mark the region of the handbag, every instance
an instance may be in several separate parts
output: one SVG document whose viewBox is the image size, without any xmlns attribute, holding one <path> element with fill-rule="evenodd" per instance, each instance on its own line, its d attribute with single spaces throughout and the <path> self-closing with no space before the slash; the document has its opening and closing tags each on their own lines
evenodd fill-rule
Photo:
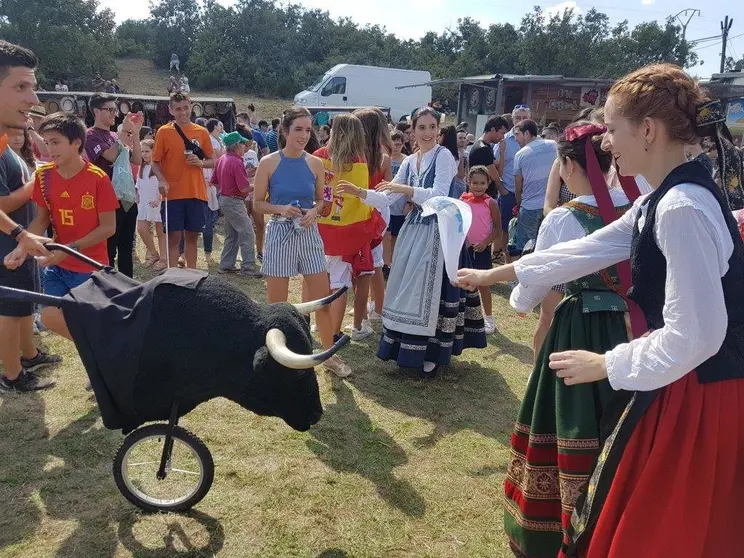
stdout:
<svg viewBox="0 0 744 558">
<path fill-rule="evenodd" d="M 184 142 L 185 150 L 192 151 L 200 160 L 204 160 L 207 158 L 204 152 L 199 145 L 194 142 L 188 138 L 186 136 L 178 124 L 174 122 L 174 127 L 177 132 L 180 136 Z"/>
<path fill-rule="evenodd" d="M 132 173 L 130 161 L 129 150 L 122 146 L 113 166 L 112 181 L 116 195 L 121 204 L 122 208 L 127 212 L 136 202 L 136 192 L 134 179 Z"/>
</svg>

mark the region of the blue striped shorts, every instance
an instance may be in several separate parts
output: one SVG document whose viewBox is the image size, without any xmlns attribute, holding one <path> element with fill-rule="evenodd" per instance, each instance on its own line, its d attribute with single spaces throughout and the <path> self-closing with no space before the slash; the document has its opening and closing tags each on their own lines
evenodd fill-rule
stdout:
<svg viewBox="0 0 744 558">
<path fill-rule="evenodd" d="M 313 224 L 310 228 L 296 231 L 292 220 L 283 220 L 272 218 L 266 225 L 264 245 L 264 256 L 261 270 L 264 275 L 270 277 L 292 277 L 300 275 L 311 275 L 327 271 L 323 242 L 318 230 L 317 224 Z"/>
</svg>

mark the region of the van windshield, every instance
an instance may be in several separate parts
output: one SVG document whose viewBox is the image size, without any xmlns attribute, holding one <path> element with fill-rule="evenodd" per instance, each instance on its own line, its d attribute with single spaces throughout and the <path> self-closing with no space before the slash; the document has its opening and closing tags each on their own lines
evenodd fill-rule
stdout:
<svg viewBox="0 0 744 558">
<path fill-rule="evenodd" d="M 318 91 L 323 83 L 326 79 L 328 73 L 326 73 L 317 78 L 313 84 L 306 89 L 309 91 Z"/>
</svg>

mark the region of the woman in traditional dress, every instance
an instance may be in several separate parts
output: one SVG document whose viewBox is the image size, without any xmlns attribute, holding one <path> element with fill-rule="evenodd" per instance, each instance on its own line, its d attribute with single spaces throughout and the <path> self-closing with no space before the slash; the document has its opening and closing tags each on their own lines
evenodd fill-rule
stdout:
<svg viewBox="0 0 744 558">
<path fill-rule="evenodd" d="M 430 108 L 423 108 L 414 112 L 412 119 L 414 134 L 419 150 L 404 161 L 392 183 L 379 184 L 377 191 L 363 190 L 348 184 L 339 184 L 342 191 L 359 196 L 374 207 L 385 208 L 403 198 L 410 198 L 414 204 L 399 233 L 387 286 L 383 311 L 383 332 L 377 356 L 383 360 L 396 360 L 400 367 L 418 369 L 426 376 L 434 376 L 438 365 L 449 365 L 452 356 L 461 354 L 464 348 L 482 348 L 486 346 L 483 317 L 478 293 L 470 293 L 452 285 L 446 276 L 436 214 L 423 218 L 421 206 L 425 201 L 435 196 L 448 196 L 457 171 L 457 161 L 447 149 L 437 144 L 439 125 L 439 113 Z M 467 251 L 462 250 L 460 265 L 464 266 Z"/>
<path fill-rule="evenodd" d="M 628 340 L 625 316 L 627 305 L 616 292 L 621 288 L 616 269 L 612 267 L 567 283 L 565 297 L 558 307 L 542 348 L 538 353 L 512 437 L 512 451 L 505 484 L 505 530 L 516 556 L 535 558 L 555 558 L 561 547 L 563 530 L 568 524 L 580 489 L 587 481 L 600 448 L 599 435 L 601 414 L 614 393 L 607 380 L 571 387 L 566 386 L 549 366 L 549 356 L 555 352 L 580 349 L 603 353 Z M 629 208 L 629 201 L 621 189 L 608 189 L 609 174 L 612 167 L 612 155 L 600 147 L 605 127 L 585 121 L 566 127 L 565 137 L 557 143 L 561 179 L 576 198 L 550 212 L 541 223 L 535 251 L 545 250 L 559 243 L 584 237 L 605 226 L 600 210 L 609 209 L 609 219 L 614 220 Z M 512 291 L 510 304 L 520 313 L 527 313 L 555 292 L 548 286 L 525 286 L 520 284 Z M 587 162 L 587 152 L 594 160 Z"/>
<path fill-rule="evenodd" d="M 655 190 L 637 201 L 623 217 L 589 236 L 529 255 L 514 265 L 483 273 L 462 269 L 460 282 L 472 286 L 516 278 L 523 284 L 535 286 L 571 281 L 631 257 L 633 285 L 629 296 L 642 309 L 646 323 L 633 326 L 634 339 L 602 354 L 589 351 L 566 351 L 550 354 L 550 366 L 569 387 L 607 379 L 617 393 L 604 415 L 604 443 L 584 496 L 576 505 L 564 551 L 566 555 L 593 558 L 701 558 L 738 555 L 744 505 L 744 300 L 740 295 L 744 277 L 744 245 L 728 203 L 706 169 L 699 162 L 687 162 L 683 148 L 699 135 L 715 135 L 725 185 L 741 184 L 741 165 L 725 135 L 725 113 L 719 101 L 710 102 L 705 91 L 679 67 L 664 64 L 645 67 L 617 80 L 610 91 L 604 115 L 608 129 L 603 146 L 611 151 L 623 176 L 643 175 Z"/>
</svg>

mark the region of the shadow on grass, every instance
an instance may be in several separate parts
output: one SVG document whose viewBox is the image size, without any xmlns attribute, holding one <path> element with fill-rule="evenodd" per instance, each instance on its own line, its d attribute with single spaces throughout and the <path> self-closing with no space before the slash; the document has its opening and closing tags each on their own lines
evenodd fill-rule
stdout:
<svg viewBox="0 0 744 558">
<path fill-rule="evenodd" d="M 452 366 L 443 368 L 438 377 L 432 380 L 419 380 L 415 372 L 403 370 L 390 363 L 382 364 L 366 373 L 362 370 L 347 379 L 368 397 L 386 408 L 428 421 L 434 425 L 431 434 L 416 441 L 422 447 L 432 447 L 442 438 L 463 430 L 469 430 L 496 440 L 504 445 L 509 445 L 520 402 L 500 373 L 460 356 L 455 359 Z"/>
<path fill-rule="evenodd" d="M 496 358 L 502 354 L 507 354 L 517 359 L 522 363 L 528 365 L 532 365 L 534 358 L 534 352 L 532 347 L 519 343 L 513 341 L 498 331 L 498 323 L 497 330 L 489 338 L 489 347 L 485 350 L 490 350 L 495 347 L 499 350 L 491 355 L 490 358 Z"/>
<path fill-rule="evenodd" d="M 392 471 L 397 467 L 406 463 L 408 459 L 405 452 L 388 433 L 375 425 L 368 415 L 359 408 L 350 388 L 340 380 L 333 378 L 333 389 L 336 396 L 336 402 L 326 406 L 322 420 L 308 432 L 315 438 L 307 442 L 309 448 L 325 463 L 335 471 L 358 474 L 374 483 L 380 496 L 390 504 L 410 517 L 423 517 L 425 510 L 425 502 L 408 481 L 396 478 Z"/>
<path fill-rule="evenodd" d="M 0 455 L 13 456 L 13 461 L 6 467 L 0 469 L 0 550 L 21 542 L 27 537 L 31 537 L 41 524 L 42 511 L 35 500 L 35 495 L 42 477 L 49 434 L 45 425 L 45 402 L 37 392 L 19 395 L 4 395 L 0 400 Z"/>
<path fill-rule="evenodd" d="M 119 523 L 118 532 L 118 539 L 125 548 L 135 556 L 139 558 L 183 558 L 213 557 L 224 547 L 225 533 L 222 524 L 216 519 L 204 513 L 192 510 L 184 514 L 178 515 L 171 514 L 159 516 L 165 519 L 167 531 L 163 537 L 163 546 L 159 548 L 152 548 L 139 542 L 135 536 L 134 531 L 139 515 L 134 514 Z M 185 519 L 197 523 L 207 534 L 206 544 L 195 544 L 182 525 Z M 176 547 L 177 542 L 183 550 Z"/>
<path fill-rule="evenodd" d="M 316 558 L 351 558 L 351 555 L 345 551 L 340 549 L 327 549 L 318 554 Z"/>
</svg>

